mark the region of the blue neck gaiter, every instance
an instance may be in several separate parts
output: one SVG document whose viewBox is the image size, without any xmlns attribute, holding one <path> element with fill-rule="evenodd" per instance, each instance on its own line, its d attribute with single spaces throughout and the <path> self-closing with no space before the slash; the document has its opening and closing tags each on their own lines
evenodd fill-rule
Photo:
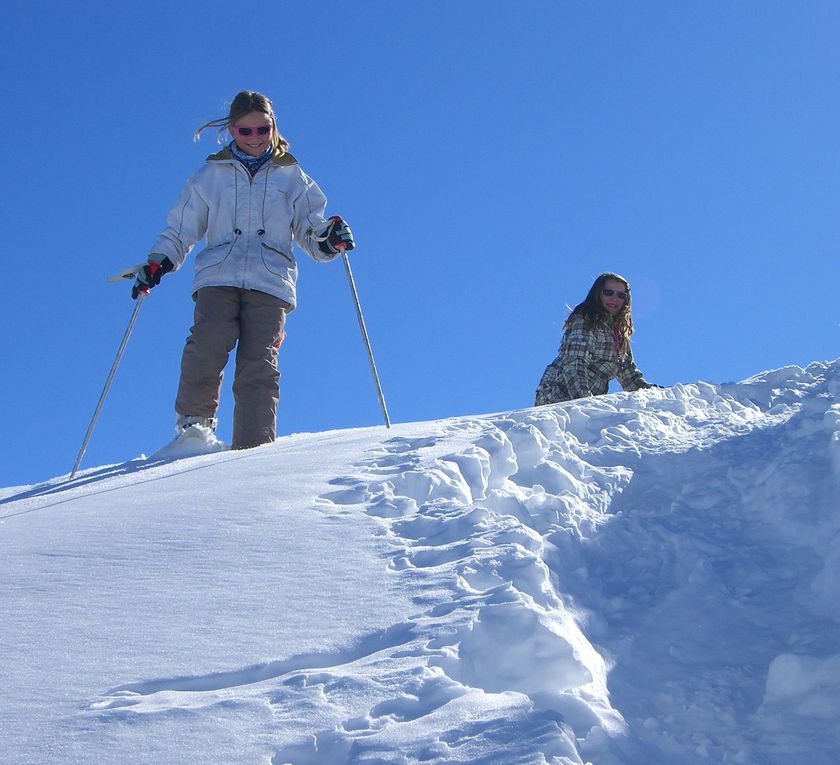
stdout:
<svg viewBox="0 0 840 765">
<path fill-rule="evenodd" d="M 273 146 L 269 146 L 263 153 L 257 156 L 252 156 L 245 153 L 237 146 L 235 140 L 228 145 L 234 157 L 244 165 L 252 177 L 258 172 L 260 168 L 270 160 L 274 152 Z"/>
</svg>

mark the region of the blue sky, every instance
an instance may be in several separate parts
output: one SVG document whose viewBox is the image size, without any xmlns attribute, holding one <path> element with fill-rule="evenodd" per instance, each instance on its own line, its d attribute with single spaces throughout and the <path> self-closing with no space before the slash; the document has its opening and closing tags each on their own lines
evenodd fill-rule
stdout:
<svg viewBox="0 0 840 765">
<path fill-rule="evenodd" d="M 263 91 L 274 100 L 280 126 L 304 169 L 318 181 L 330 200 L 328 211 L 346 216 L 358 240 L 352 263 L 391 416 L 398 423 L 530 406 L 536 384 L 559 343 L 567 305 L 580 302 L 597 273 L 610 269 L 627 275 L 634 290 L 635 355 L 647 378 L 660 383 L 737 380 L 764 369 L 836 358 L 840 328 L 834 282 L 838 236 L 840 101 L 840 6 L 832 2 L 555 2 L 486 0 L 236 3 L 89 2 L 69 20 L 65 4 L 14 2 L 6 4 L 2 33 L 2 118 L 7 131 L 2 204 L 5 276 L 0 315 L 6 334 L 1 388 L 5 446 L 0 485 L 32 483 L 70 470 L 133 307 L 126 285 L 107 285 L 105 275 L 144 258 L 183 182 L 215 147 L 213 135 L 192 142 L 194 128 L 226 111 L 227 101 L 243 87 Z M 317 264 L 300 255 L 299 308 L 290 316 L 281 360 L 280 434 L 378 424 L 382 420 L 341 263 Z M 166 278 L 146 302 L 82 465 L 102 465 L 153 452 L 170 438 L 180 355 L 191 320 L 190 267 Z M 219 435 L 229 437 L 232 405 L 228 373 Z"/>
</svg>

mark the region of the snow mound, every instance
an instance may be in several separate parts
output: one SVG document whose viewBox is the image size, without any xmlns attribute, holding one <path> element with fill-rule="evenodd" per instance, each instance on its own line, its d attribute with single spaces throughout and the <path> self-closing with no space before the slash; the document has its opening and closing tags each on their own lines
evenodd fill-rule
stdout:
<svg viewBox="0 0 840 765">
<path fill-rule="evenodd" d="M 824 659 L 788 654 L 782 654 L 774 659 L 770 664 L 763 703 L 765 708 L 783 708 L 786 712 L 808 717 L 815 717 L 835 721 L 840 719 L 840 654 Z"/>
<path fill-rule="evenodd" d="M 769 371 L 737 384 L 696 383 L 511 412 L 376 429 L 292 436 L 262 449 L 169 462 L 156 459 L 85 472 L 76 481 L 15 490 L 2 501 L 0 580 L 13 583 L 7 599 L 14 617 L 0 632 L 4 663 L 14 673 L 0 706 L 3 763 L 42 762 L 50 751 L 75 762 L 260 762 L 275 765 L 348 765 L 356 763 L 638 764 L 837 762 L 840 703 L 840 361 Z"/>
</svg>

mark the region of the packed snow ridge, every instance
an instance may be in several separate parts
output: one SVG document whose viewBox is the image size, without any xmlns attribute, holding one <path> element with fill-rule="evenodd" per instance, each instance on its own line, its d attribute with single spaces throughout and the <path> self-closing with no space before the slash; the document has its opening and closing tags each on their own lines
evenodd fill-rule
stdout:
<svg viewBox="0 0 840 765">
<path fill-rule="evenodd" d="M 69 762 L 258 763 L 269 765 L 326 765 L 420 763 L 577 764 L 840 763 L 840 365 L 839 361 L 770 371 L 736 384 L 695 383 L 496 414 L 382 428 L 287 437 L 261 449 L 160 463 L 143 460 L 84 473 L 77 482 L 7 490 L 0 502 L 0 536 L 17 546 L 0 575 L 9 582 L 48 548 L 47 529 L 62 528 L 61 552 L 73 574 L 51 568 L 53 585 L 90 593 L 94 615 L 125 637 L 115 615 L 152 609 L 162 589 L 203 627 L 194 634 L 173 616 L 155 626 L 155 645 L 98 645 L 95 656 L 79 637 L 61 644 L 84 678 L 40 700 L 55 713 L 37 712 L 22 697 L 0 713 L 4 731 L 29 731 L 29 746 L 6 734 L 0 748 L 3 763 L 25 763 L 58 752 Z M 269 611 L 286 587 L 298 592 L 294 613 Z M 288 551 L 310 533 L 318 560 Z M 166 574 L 189 553 L 197 564 L 180 578 Z M 58 660 L 30 629 L 28 649 Z M 112 577 L 106 586 L 81 572 L 98 556 L 95 571 Z M 20 587 L 11 596 L 20 607 L 39 595 Z M 134 582 L 133 563 L 154 569 Z M 109 552 L 89 549 L 98 533 Z M 155 497 L 149 516 L 139 496 Z M 229 584 L 216 591 L 201 578 Z M 11 651 L 3 663 L 28 659 Z M 173 662 L 174 643 L 187 653 Z M 119 534 L 130 523 L 131 540 Z"/>
</svg>

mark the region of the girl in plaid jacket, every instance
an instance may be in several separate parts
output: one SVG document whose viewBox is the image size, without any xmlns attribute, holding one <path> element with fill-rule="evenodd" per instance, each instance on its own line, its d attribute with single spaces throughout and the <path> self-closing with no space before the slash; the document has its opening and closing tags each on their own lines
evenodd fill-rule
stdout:
<svg viewBox="0 0 840 765">
<path fill-rule="evenodd" d="M 651 387 L 635 364 L 630 344 L 630 337 L 633 332 L 630 289 L 626 278 L 614 273 L 603 273 L 595 280 L 585 300 L 573 310 L 565 323 L 564 335 L 558 356 L 547 367 L 537 388 L 535 405 L 542 405 L 608 393 L 610 379 L 616 378 L 625 392 Z"/>
</svg>

